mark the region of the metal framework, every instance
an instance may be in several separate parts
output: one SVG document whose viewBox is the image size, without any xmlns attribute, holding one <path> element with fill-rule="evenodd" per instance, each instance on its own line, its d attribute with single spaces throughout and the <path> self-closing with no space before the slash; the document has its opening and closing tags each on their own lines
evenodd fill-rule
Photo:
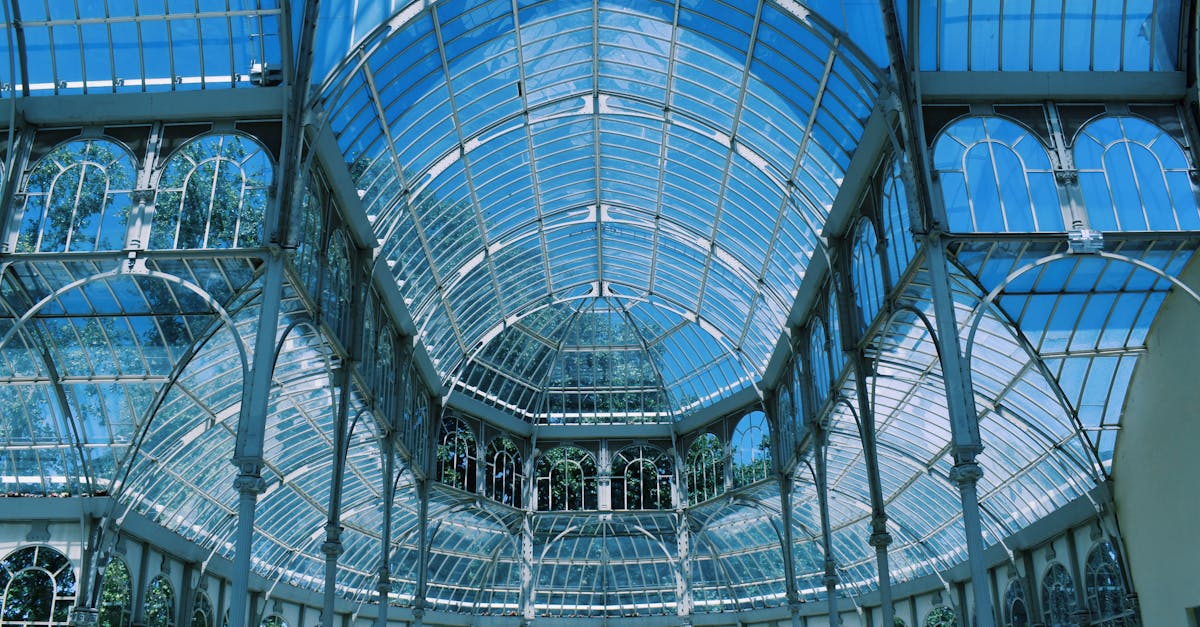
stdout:
<svg viewBox="0 0 1200 627">
<path fill-rule="evenodd" d="M 1200 241 L 1194 63 L 1186 2 L 1127 2 L 1083 12 L 1016 14 L 989 3 L 728 1 L 194 2 L 149 9 L 134 0 L 6 2 L 1 120 L 8 126 L 0 217 L 0 489 L 11 494 L 92 496 L 75 623 L 96 612 L 106 563 L 132 532 L 227 573 L 229 600 L 186 589 L 178 598 L 251 626 L 276 589 L 321 608 L 322 626 L 373 606 L 376 621 L 455 622 L 459 613 L 523 622 L 578 618 L 719 622 L 719 611 L 772 620 L 827 613 L 835 625 L 851 606 L 893 624 L 895 590 L 959 589 L 945 612 L 987 627 L 1020 610 L 1049 617 L 1069 602 L 1116 621 L 1136 621 L 1117 532 L 1090 555 L 1079 593 L 994 580 L 997 548 L 1037 525 L 1079 525 L 1103 502 L 1125 396 L 1154 318 L 1171 292 L 1200 300 L 1178 277 Z"/>
</svg>

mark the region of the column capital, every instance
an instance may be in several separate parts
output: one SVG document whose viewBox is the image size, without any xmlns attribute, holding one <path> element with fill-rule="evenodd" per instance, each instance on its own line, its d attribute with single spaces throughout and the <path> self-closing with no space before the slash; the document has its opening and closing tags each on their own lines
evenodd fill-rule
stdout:
<svg viewBox="0 0 1200 627">
<path fill-rule="evenodd" d="M 343 548 L 340 541 L 334 540 L 322 543 L 321 548 L 322 553 L 328 558 L 333 559 L 337 557 L 341 554 Z"/>
<path fill-rule="evenodd" d="M 950 469 L 949 476 L 950 481 L 960 486 L 973 485 L 979 481 L 983 476 L 983 470 L 981 466 L 973 460 L 958 463 Z"/>
<path fill-rule="evenodd" d="M 130 199 L 134 204 L 145 205 L 152 204 L 155 196 L 155 190 L 151 188 L 145 188 L 141 189 L 137 189 L 130 192 Z"/>
<path fill-rule="evenodd" d="M 1076 169 L 1068 168 L 1060 168 L 1054 170 L 1054 175 L 1057 182 L 1061 185 L 1074 185 L 1078 183 L 1078 172 Z"/>
<path fill-rule="evenodd" d="M 262 477 L 255 474 L 239 474 L 234 480 L 233 488 L 243 495 L 257 495 L 262 493 L 265 489 L 265 482 Z"/>
<path fill-rule="evenodd" d="M 99 611 L 95 608 L 82 607 L 76 606 L 71 609 L 69 624 L 72 627 L 95 627 L 98 623 Z"/>
<path fill-rule="evenodd" d="M 893 542 L 893 538 L 890 533 L 883 531 L 875 531 L 869 538 L 869 543 L 872 547 L 879 548 L 886 548 Z"/>
</svg>

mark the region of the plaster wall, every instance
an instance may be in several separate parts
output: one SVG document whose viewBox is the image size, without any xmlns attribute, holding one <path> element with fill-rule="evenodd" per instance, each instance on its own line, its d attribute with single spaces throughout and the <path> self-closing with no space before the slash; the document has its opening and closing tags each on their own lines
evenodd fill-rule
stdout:
<svg viewBox="0 0 1200 627">
<path fill-rule="evenodd" d="M 1196 490 L 1200 477 L 1200 363 L 1200 334 L 1197 323 L 1200 318 L 1200 305 L 1178 290 L 1167 299 L 1147 340 L 1148 353 L 1140 359 L 1127 398 L 1113 461 L 1113 496 L 1130 563 L 1129 568 L 1140 602 L 1143 624 L 1158 627 L 1189 627 L 1189 609 L 1200 605 L 1200 580 L 1196 576 L 1196 564 L 1200 562 L 1200 542 L 1196 542 L 1196 522 L 1200 517 L 1200 499 Z M 1190 286 L 1200 286 L 1200 264 L 1192 263 L 1181 278 Z"/>
</svg>

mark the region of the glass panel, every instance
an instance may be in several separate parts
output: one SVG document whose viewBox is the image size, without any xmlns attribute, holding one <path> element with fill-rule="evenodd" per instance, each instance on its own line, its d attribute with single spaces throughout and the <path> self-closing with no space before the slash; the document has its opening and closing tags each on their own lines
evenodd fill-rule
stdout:
<svg viewBox="0 0 1200 627">
<path fill-rule="evenodd" d="M 126 223 L 131 207 L 131 194 L 135 181 L 134 159 L 123 146 L 109 140 L 92 139 L 73 141 L 60 145 L 37 161 L 30 171 L 26 186 L 26 200 L 16 252 L 45 252 L 119 250 L 125 246 Z"/>
<path fill-rule="evenodd" d="M 273 173 L 273 166 L 263 147 L 252 139 L 239 135 L 207 135 L 193 140 L 176 150 L 167 161 L 159 179 L 149 246 L 153 248 L 232 248 L 257 246 L 263 242 L 262 230 Z"/>
<path fill-rule="evenodd" d="M 1017 124 L 1000 118 L 971 118 L 958 121 L 942 131 L 934 146 L 934 166 L 942 182 L 943 200 L 951 230 L 959 232 L 997 232 L 1060 231 L 1065 228 L 1047 152 L 1037 139 Z"/>
</svg>

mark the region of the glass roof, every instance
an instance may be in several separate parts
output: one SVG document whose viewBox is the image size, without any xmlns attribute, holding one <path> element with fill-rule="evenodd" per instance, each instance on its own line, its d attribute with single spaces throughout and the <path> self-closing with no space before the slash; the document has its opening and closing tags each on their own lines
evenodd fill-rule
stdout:
<svg viewBox="0 0 1200 627">
<path fill-rule="evenodd" d="M 454 389 L 538 424 L 670 422 L 760 383 L 879 93 L 886 57 L 876 0 L 759 1 L 502 0 L 438 2 L 322 2 L 318 56 L 319 99 L 393 276 L 439 373 Z M 112 494 L 115 515 L 126 506 L 218 555 L 232 556 L 236 515 L 230 458 L 262 304 L 261 259 L 236 249 L 222 253 L 156 251 L 137 272 L 117 272 L 103 254 L 21 252 L 0 266 L 0 491 L 16 494 Z M 978 233 L 949 238 L 955 313 L 972 367 L 984 452 L 980 494 L 985 542 L 993 543 L 1031 525 L 1108 478 L 1126 392 L 1170 283 L 1146 268 L 1178 276 L 1198 244 L 1192 233 L 1109 238 L 1104 255 L 1073 255 L 1054 237 Z M 824 561 L 815 484 L 803 463 L 792 483 L 792 546 L 785 546 L 779 481 L 762 480 L 678 511 L 526 512 L 433 482 L 427 491 L 427 575 L 420 582 L 422 508 L 413 469 L 400 467 L 393 508 L 392 602 L 457 612 L 510 615 L 522 609 L 520 525 L 527 519 L 534 545 L 532 609 L 542 616 L 637 616 L 742 610 L 787 605 L 783 551 L 791 551 L 800 596 L 813 601 L 824 594 Z M 48 95 L 245 87 L 255 64 L 280 65 L 283 4 L 272 0 L 19 0 L 5 5 L 6 94 Z M 961 507 L 947 479 L 951 466 L 944 385 L 927 321 L 933 319 L 931 279 L 918 263 L 908 270 L 895 304 L 905 307 L 867 348 L 876 368 L 866 381 L 875 415 L 895 581 L 913 581 L 965 561 Z M 266 421 L 266 490 L 259 499 L 253 565 L 259 575 L 311 590 L 321 590 L 337 389 L 338 358 L 302 287 L 284 288 L 279 354 Z M 1080 2 L 920 1 L 920 68 L 928 70 L 1175 70 L 1178 64 L 1178 1 Z M 859 398 L 853 374 L 822 372 L 828 382 L 830 517 L 843 594 L 857 595 L 876 587 L 867 478 L 854 414 Z M 347 401 L 354 421 L 343 496 L 338 592 L 361 605 L 374 595 L 385 518 L 382 433 L 369 392 L 352 388 Z M 1080 159 L 1084 186 L 1109 173 Z M 1173 185 L 1187 185 L 1188 164 L 1171 163 Z M 1116 219 L 1135 194 L 1123 189 L 1112 200 Z"/>
<path fill-rule="evenodd" d="M 1126 0 L 1122 2 L 1083 0 L 920 0 L 920 70 L 1024 71 L 1176 71 L 1181 56 L 1179 32 L 1182 14 L 1180 0 Z"/>
<path fill-rule="evenodd" d="M 666 329 L 669 337 L 656 345 L 663 363 L 681 365 L 682 373 L 663 373 L 673 416 L 727 396 L 761 378 L 878 90 L 875 66 L 828 23 L 795 4 L 552 2 L 522 4 L 496 0 L 480 3 L 441 3 L 400 13 L 374 30 L 324 85 L 324 105 L 381 246 L 437 368 L 447 380 L 486 399 L 496 396 L 491 383 L 470 380 L 471 365 L 486 362 L 489 354 L 524 350 L 523 344 L 555 344 L 559 338 L 529 333 L 582 298 L 619 299 L 636 323 Z M 533 393 L 508 397 L 511 411 L 530 418 L 545 409 Z M 516 365 L 518 387 L 536 383 L 537 363 Z"/>
<path fill-rule="evenodd" d="M 280 19 L 282 11 L 278 0 L 98 0 L 86 2 L 55 0 L 16 0 L 4 6 L 4 29 L 0 44 L 10 64 L 0 63 L 0 75 L 6 95 L 18 90 L 24 95 L 140 92 L 242 87 L 258 83 L 264 67 L 281 67 Z"/>
</svg>

